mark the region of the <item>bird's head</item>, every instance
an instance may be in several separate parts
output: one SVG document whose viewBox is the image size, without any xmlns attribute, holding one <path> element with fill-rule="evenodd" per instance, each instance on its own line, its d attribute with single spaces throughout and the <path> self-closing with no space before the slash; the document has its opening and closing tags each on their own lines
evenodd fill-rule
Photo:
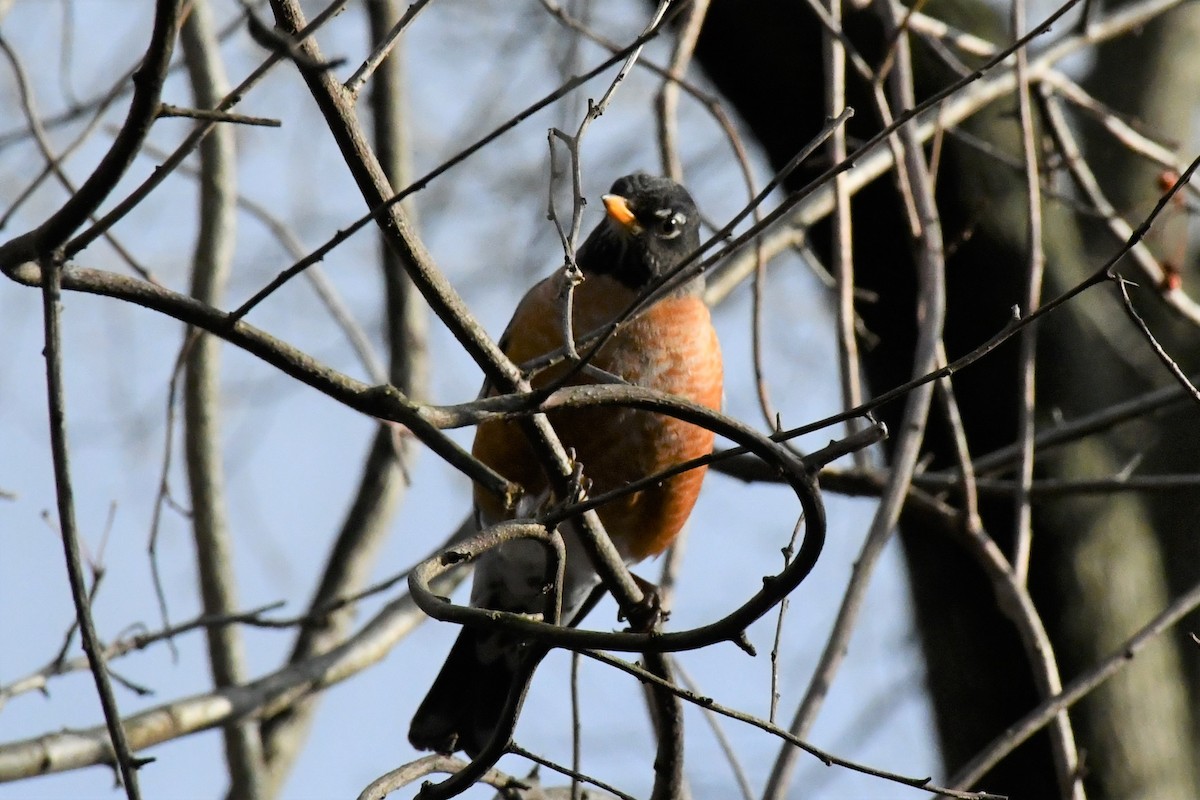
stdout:
<svg viewBox="0 0 1200 800">
<path fill-rule="evenodd" d="M 617 179 L 603 199 L 606 216 L 578 251 L 577 260 L 585 274 L 608 275 L 634 290 L 640 290 L 676 266 L 699 247 L 699 213 L 688 191 L 670 179 L 636 173 Z"/>
</svg>

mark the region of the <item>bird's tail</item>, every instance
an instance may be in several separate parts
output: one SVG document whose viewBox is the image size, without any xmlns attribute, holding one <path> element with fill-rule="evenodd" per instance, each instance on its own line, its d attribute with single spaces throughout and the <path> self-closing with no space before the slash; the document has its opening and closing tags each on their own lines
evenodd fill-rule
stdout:
<svg viewBox="0 0 1200 800">
<path fill-rule="evenodd" d="M 503 717 L 509 696 L 514 689 L 521 693 L 516 702 L 522 701 L 530 672 L 522 665 L 533 666 L 528 659 L 532 654 L 518 643 L 498 633 L 464 627 L 449 654 L 440 672 L 413 717 L 408 735 L 410 743 L 418 749 L 448 754 L 461 749 L 474 759 L 493 737 Z"/>
</svg>

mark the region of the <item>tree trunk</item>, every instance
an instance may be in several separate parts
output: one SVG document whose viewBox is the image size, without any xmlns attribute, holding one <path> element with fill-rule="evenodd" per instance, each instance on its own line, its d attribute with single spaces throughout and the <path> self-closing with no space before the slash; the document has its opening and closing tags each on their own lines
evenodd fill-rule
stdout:
<svg viewBox="0 0 1200 800">
<path fill-rule="evenodd" d="M 1031 588 L 1059 654 L 1064 680 L 1093 664 L 1165 605 L 1170 593 L 1196 581 L 1196 502 L 1190 499 L 1180 521 L 1189 534 L 1169 538 L 1168 557 L 1159 546 L 1156 528 L 1178 497 L 1125 495 L 1054 501 L 1035 506 Z M 1040 700 L 1020 641 L 979 568 L 955 545 L 922 529 L 905 528 L 902 536 L 942 752 L 950 773 Z M 779 169 L 824 123 L 821 25 L 803 4 L 778 0 L 714 0 L 698 46 L 697 59 Z M 952 360 L 999 331 L 1025 293 L 1027 218 L 1023 175 L 946 136 L 938 172 L 938 195 L 948 254 L 946 346 Z M 1165 639 L 1072 713 L 1092 798 L 1195 797 L 1194 740 L 1177 643 Z M 1134 395 L 1150 375 L 1161 385 L 1166 372 L 1142 358 L 1142 380 L 1132 382 L 1126 355 L 1148 351 L 1125 321 L 1108 288 L 1098 288 L 1041 327 L 1039 414 L 1060 408 L 1070 417 Z M 856 283 L 879 297 L 857 309 L 879 343 L 862 354 L 870 385 L 876 394 L 908 379 L 915 336 L 915 283 L 910 241 L 895 185 L 886 176 L 854 198 Z M 973 456 L 1015 441 L 1017 412 L 1017 344 L 1012 341 L 953 379 Z M 1086 252 L 1078 222 L 1062 204 L 1046 205 L 1047 296 L 1053 297 L 1104 262 Z M 977 786 L 1019 798 L 1054 797 L 1059 791 L 1045 734 L 1018 749 Z M 1128 456 L 1105 435 L 1036 462 L 1046 475 L 1098 477 L 1115 474 Z M 1145 68 L 1129 97 L 1151 94 L 1159 80 L 1153 70 L 1172 68 L 1177 47 L 1132 36 L 1108 65 L 1119 72 L 1130 62 Z M 1001 98 L 962 127 L 1003 151 L 1021 158 L 1015 97 Z M 924 10 L 1002 44 L 1010 39 L 985 7 L 936 8 Z M 872 11 L 848 13 L 844 28 L 859 52 L 871 63 L 880 53 L 880 33 Z M 1015 519 L 1011 498 L 980 501 L 984 528 L 1008 553 Z M 847 103 L 856 109 L 849 135 L 865 139 L 880 127 L 865 87 L 851 76 Z M 932 470 L 956 463 L 946 421 L 937 408 L 925 441 Z M 929 93 L 955 77 L 915 44 L 920 92 Z M 819 164 L 787 182 L 795 190 L 826 164 Z M 1105 257 L 1117 248 L 1113 239 L 1088 231 L 1089 240 L 1103 242 Z M 896 403 L 880 410 L 884 421 L 894 425 L 902 408 Z M 1184 575 L 1165 576 L 1163 562 L 1184 562 Z M 1097 331 L 1097 320 L 1125 331 L 1118 339 Z M 1192 104 L 1178 100 L 1165 108 L 1193 113 Z M 1191 406 L 1187 426 L 1193 435 L 1200 430 Z M 812 231 L 819 253 L 829 233 Z M 1158 188 L 1139 177 L 1152 200 Z M 1142 58 L 1159 46 L 1162 58 Z M 1114 181 L 1135 180 L 1119 172 Z"/>
</svg>

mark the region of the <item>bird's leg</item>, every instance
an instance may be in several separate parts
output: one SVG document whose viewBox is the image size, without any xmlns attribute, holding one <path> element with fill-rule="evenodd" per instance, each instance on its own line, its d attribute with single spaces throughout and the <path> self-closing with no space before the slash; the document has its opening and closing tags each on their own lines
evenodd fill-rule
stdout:
<svg viewBox="0 0 1200 800">
<path fill-rule="evenodd" d="M 567 447 L 567 454 L 572 467 L 572 472 L 568 479 L 568 492 L 561 505 L 567 506 L 576 504 L 585 500 L 591 487 L 591 480 L 584 475 L 583 470 L 584 466 L 582 462 L 577 459 L 576 452 L 573 447 Z"/>
<path fill-rule="evenodd" d="M 630 630 L 636 632 L 650 632 L 658 629 L 669 617 L 669 610 L 662 605 L 662 598 L 658 586 L 634 573 L 630 573 L 631 577 L 642 591 L 644 599 L 627 614 L 622 613 L 618 619 L 627 619 L 630 623 Z"/>
</svg>

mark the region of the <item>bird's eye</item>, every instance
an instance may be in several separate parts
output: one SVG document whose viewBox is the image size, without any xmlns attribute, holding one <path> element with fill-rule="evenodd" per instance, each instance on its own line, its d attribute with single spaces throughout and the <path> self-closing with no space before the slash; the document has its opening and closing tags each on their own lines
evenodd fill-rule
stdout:
<svg viewBox="0 0 1200 800">
<path fill-rule="evenodd" d="M 684 221 L 682 215 L 676 214 L 663 217 L 659 222 L 658 229 L 659 234 L 664 238 L 673 238 L 681 232 Z"/>
</svg>

